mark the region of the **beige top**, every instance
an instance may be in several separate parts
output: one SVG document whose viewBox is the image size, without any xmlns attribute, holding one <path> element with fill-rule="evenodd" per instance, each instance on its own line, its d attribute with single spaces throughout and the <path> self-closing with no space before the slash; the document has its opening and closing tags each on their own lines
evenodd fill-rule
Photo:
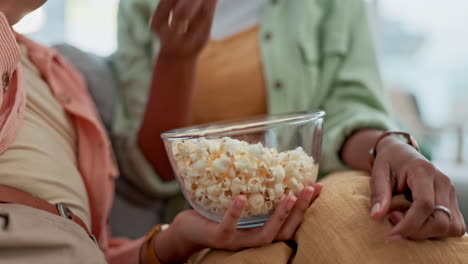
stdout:
<svg viewBox="0 0 468 264">
<path fill-rule="evenodd" d="M 22 54 L 21 63 L 26 83 L 27 100 L 23 123 L 14 142 L 0 157 L 0 184 L 23 190 L 49 202 L 53 204 L 64 203 L 71 209 L 73 213 L 82 219 L 91 230 L 89 202 L 86 189 L 77 165 L 77 137 L 75 129 L 68 115 L 54 97 L 47 83 L 43 80 L 40 72 L 29 58 L 26 47 L 20 44 Z"/>
<path fill-rule="evenodd" d="M 193 111 L 193 123 L 198 124 L 216 121 L 243 118 L 267 113 L 267 97 L 258 37 L 258 25 L 252 28 L 220 41 L 211 40 L 201 53 L 198 63 L 194 94 Z"/>
</svg>

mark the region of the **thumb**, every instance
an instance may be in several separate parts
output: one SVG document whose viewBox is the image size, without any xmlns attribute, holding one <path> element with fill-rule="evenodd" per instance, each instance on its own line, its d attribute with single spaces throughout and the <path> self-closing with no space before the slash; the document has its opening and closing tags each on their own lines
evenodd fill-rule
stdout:
<svg viewBox="0 0 468 264">
<path fill-rule="evenodd" d="M 392 196 L 393 184 L 391 180 L 391 172 L 390 168 L 388 164 L 383 165 L 376 162 L 373 167 L 371 179 L 371 217 L 375 220 L 380 220 L 386 215 L 390 208 Z"/>
</svg>

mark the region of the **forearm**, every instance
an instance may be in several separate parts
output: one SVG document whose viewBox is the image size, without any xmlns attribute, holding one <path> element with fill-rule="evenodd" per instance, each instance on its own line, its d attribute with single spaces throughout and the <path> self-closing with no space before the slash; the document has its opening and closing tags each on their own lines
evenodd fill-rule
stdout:
<svg viewBox="0 0 468 264">
<path fill-rule="evenodd" d="M 151 84 L 151 88 L 145 114 L 138 136 L 138 143 L 142 152 L 151 164 L 158 175 L 164 180 L 171 180 L 174 178 L 173 173 L 166 155 L 164 145 L 159 135 L 168 130 L 189 125 L 191 121 L 192 97 L 192 90 L 194 83 L 196 58 L 189 58 L 182 60 L 173 60 L 163 57 L 157 59 L 153 72 L 153 79 Z"/>
<path fill-rule="evenodd" d="M 356 132 L 351 136 L 347 140 L 344 144 L 341 153 L 341 157 L 345 164 L 352 169 L 357 170 L 361 170 L 369 172 L 372 170 L 371 165 L 369 161 L 369 152 L 374 146 L 379 137 L 384 132 L 380 130 L 368 129 L 364 129 Z"/>
</svg>

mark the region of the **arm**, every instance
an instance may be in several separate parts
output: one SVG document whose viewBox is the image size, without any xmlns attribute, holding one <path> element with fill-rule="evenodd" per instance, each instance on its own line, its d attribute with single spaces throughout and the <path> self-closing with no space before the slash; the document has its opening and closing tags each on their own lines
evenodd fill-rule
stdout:
<svg viewBox="0 0 468 264">
<path fill-rule="evenodd" d="M 160 134 L 168 130 L 185 126 L 191 124 L 192 94 L 195 78 L 195 74 L 197 58 L 200 52 L 208 40 L 217 1 L 204 1 L 198 0 L 189 2 L 185 1 L 161 1 L 152 19 L 152 27 L 157 33 L 161 41 L 161 48 L 155 64 L 149 97 L 144 119 L 138 135 L 138 140 L 140 148 L 155 170 L 163 180 L 173 180 L 174 176 L 168 160 Z M 180 32 L 180 26 L 185 22 L 190 23 L 186 32 Z M 169 26 L 169 15 L 173 12 L 172 24 Z"/>
<path fill-rule="evenodd" d="M 113 126 L 113 138 L 115 151 L 123 177 L 136 186 L 139 192 L 149 197 L 167 197 L 179 193 L 179 189 L 175 181 L 171 182 L 163 182 L 146 156 L 152 157 L 141 150 L 139 140 L 139 133 L 148 100 L 152 78 L 152 72 L 158 71 L 153 66 L 153 59 L 158 56 L 160 47 L 160 39 L 149 29 L 148 24 L 153 10 L 159 5 L 159 1 L 143 0 L 128 0 L 119 2 L 118 29 L 118 49 L 113 58 L 113 62 L 117 77 L 120 83 L 120 90 L 117 96 L 116 109 Z M 159 137 L 156 133 L 150 139 Z M 166 66 L 159 64 L 158 69 Z"/>
<path fill-rule="evenodd" d="M 373 165 L 368 163 L 369 152 L 375 144 L 382 131 L 388 129 L 392 126 L 384 107 L 381 86 L 378 81 L 377 66 L 372 47 L 372 41 L 367 26 L 365 9 L 361 1 L 356 1 L 353 15 L 355 22 L 351 24 L 349 50 L 337 75 L 337 81 L 331 99 L 327 103 L 332 115 L 330 124 L 345 128 L 344 138 L 337 150 L 345 164 L 350 168 L 368 171 L 371 175 L 371 215 L 376 220 L 380 220 L 389 213 L 389 219 L 394 225 L 387 238 L 390 242 L 404 238 L 416 239 L 441 238 L 464 235 L 466 228 L 465 223 L 458 207 L 455 190 L 448 177 L 438 170 L 434 165 L 408 144 L 394 137 L 385 137 L 376 146 L 377 154 Z M 412 204 L 403 211 L 389 212 L 393 193 L 410 193 Z M 451 211 L 451 215 L 435 209 L 435 206 L 442 206 Z M 332 135 L 341 129 L 335 127 L 331 129 Z"/>
<path fill-rule="evenodd" d="M 372 172 L 372 168 L 369 162 L 369 152 L 374 146 L 379 137 L 382 133 L 384 132 L 380 130 L 364 129 L 357 132 L 348 138 L 342 150 L 342 154 L 341 155 L 344 162 L 346 164 L 352 169 L 366 171 L 370 173 Z"/>
<path fill-rule="evenodd" d="M 176 60 L 160 56 L 156 61 L 153 73 L 153 79 L 149 95 L 149 99 L 140 131 L 138 135 L 138 141 L 140 148 L 157 173 L 164 180 L 171 180 L 174 178 L 171 166 L 167 157 L 164 145 L 159 135 L 168 130 L 189 125 L 191 121 L 192 95 L 195 73 L 196 58 L 190 58 L 183 60 Z"/>
<path fill-rule="evenodd" d="M 174 178 L 160 136 L 164 131 L 189 124 L 191 93 L 197 55 L 207 40 L 211 26 L 211 18 L 214 13 L 215 1 L 187 1 L 183 0 L 171 1 L 129 0 L 120 2 L 119 17 L 119 48 L 114 60 L 122 90 L 119 100 L 114 128 L 114 142 L 119 163 L 124 176 L 142 192 L 152 197 L 170 196 L 180 192 L 175 181 L 166 181 Z M 184 20 L 190 21 L 189 30 L 182 35 L 177 29 L 177 23 Z M 168 18 L 170 10 L 174 11 L 173 28 L 168 27 Z M 149 27 L 158 34 L 152 33 L 148 27 L 152 11 L 156 8 Z"/>
<path fill-rule="evenodd" d="M 378 70 L 378 65 L 371 32 L 368 27 L 367 14 L 364 2 L 360 0 L 342 2 L 332 1 L 335 5 L 333 14 L 329 19 L 343 22 L 337 27 L 343 35 L 342 40 L 347 42 L 340 46 L 347 48 L 337 55 L 327 55 L 324 66 L 324 71 L 332 75 L 330 83 L 330 92 L 323 106 L 327 114 L 324 132 L 323 170 L 327 171 L 342 170 L 348 168 L 370 171 L 368 164 L 368 154 L 381 131 L 396 128 L 391 118 L 386 104 L 383 87 Z M 334 28 L 326 28 L 330 31 L 337 30 Z M 341 17 L 349 17 L 345 20 Z"/>
</svg>

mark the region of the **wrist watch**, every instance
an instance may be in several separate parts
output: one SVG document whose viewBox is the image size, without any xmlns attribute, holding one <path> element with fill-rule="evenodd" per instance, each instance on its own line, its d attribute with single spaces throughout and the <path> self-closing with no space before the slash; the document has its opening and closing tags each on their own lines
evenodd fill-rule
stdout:
<svg viewBox="0 0 468 264">
<path fill-rule="evenodd" d="M 409 145 L 413 147 L 419 152 L 420 150 L 419 146 L 416 140 L 409 133 L 405 132 L 391 131 L 387 131 L 380 135 L 378 139 L 377 139 L 369 153 L 369 159 L 371 167 L 372 168 L 377 155 L 377 147 L 380 142 L 386 137 L 391 135 L 394 136 L 401 138 L 406 141 Z"/>
</svg>

